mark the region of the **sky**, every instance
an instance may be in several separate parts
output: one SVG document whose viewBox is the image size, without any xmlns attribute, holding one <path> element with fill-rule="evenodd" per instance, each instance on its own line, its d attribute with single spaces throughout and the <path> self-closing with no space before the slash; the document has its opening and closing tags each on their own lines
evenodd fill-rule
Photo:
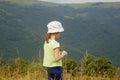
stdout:
<svg viewBox="0 0 120 80">
<path fill-rule="evenodd" d="M 45 1 L 57 3 L 80 3 L 93 2 L 120 2 L 120 0 L 37 0 L 40 1 Z"/>
</svg>

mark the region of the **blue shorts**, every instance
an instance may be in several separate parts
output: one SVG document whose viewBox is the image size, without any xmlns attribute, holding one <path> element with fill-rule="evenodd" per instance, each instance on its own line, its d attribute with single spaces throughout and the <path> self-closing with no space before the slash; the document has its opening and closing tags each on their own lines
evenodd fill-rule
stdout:
<svg viewBox="0 0 120 80">
<path fill-rule="evenodd" d="M 57 80 L 62 80 L 62 68 L 60 67 L 53 67 L 49 68 L 47 67 L 48 76 L 48 80 L 52 80 L 50 79 Z"/>
</svg>

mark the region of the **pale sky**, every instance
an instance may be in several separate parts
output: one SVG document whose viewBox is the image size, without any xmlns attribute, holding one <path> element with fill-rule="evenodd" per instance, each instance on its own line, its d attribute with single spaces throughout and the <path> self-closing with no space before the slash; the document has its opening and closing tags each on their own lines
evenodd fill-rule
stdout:
<svg viewBox="0 0 120 80">
<path fill-rule="evenodd" d="M 57 3 L 80 3 L 93 2 L 120 2 L 120 0 L 37 0 L 40 1 L 45 1 Z"/>
</svg>

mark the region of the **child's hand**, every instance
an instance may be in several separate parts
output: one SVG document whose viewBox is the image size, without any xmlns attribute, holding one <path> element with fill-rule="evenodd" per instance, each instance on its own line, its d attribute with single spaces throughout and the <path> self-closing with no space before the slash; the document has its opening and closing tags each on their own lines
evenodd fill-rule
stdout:
<svg viewBox="0 0 120 80">
<path fill-rule="evenodd" d="M 67 55 L 67 52 L 66 51 L 62 51 L 62 55 L 63 57 Z"/>
</svg>

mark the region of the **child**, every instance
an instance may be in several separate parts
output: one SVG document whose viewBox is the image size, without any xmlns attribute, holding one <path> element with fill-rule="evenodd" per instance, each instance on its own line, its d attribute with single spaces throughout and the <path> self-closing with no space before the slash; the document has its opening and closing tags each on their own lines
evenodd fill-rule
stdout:
<svg viewBox="0 0 120 80">
<path fill-rule="evenodd" d="M 43 66 L 46 67 L 48 74 L 48 80 L 62 80 L 62 58 L 67 55 L 67 52 L 65 51 L 60 51 L 60 46 L 59 42 L 55 41 L 58 39 L 59 39 L 59 38 L 61 34 L 61 32 L 65 31 L 64 30 L 61 23 L 58 21 L 53 21 L 49 23 L 48 22 L 47 28 L 48 26 L 48 31 L 46 37 L 46 39 L 44 45 L 44 53 Z"/>
</svg>

